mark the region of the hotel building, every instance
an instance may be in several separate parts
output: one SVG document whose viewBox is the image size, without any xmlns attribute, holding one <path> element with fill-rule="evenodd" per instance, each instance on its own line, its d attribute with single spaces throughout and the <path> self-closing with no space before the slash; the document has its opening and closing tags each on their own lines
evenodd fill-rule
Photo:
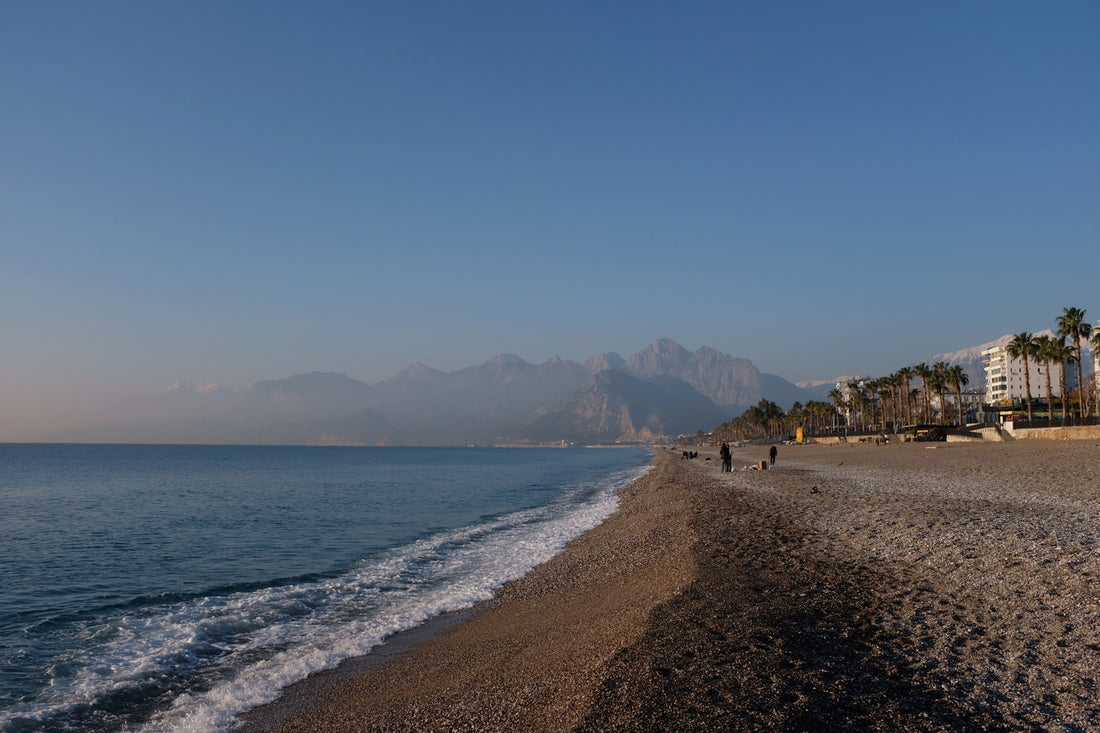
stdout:
<svg viewBox="0 0 1100 733">
<path fill-rule="evenodd" d="M 986 375 L 986 403 L 992 405 L 1011 405 L 1026 401 L 1027 393 L 1024 374 L 1023 360 L 1010 357 L 1006 346 L 995 346 L 981 352 Z M 1036 359 L 1028 359 L 1028 369 L 1032 400 L 1046 400 L 1046 372 L 1048 364 Z M 1060 367 L 1053 362 L 1050 366 L 1050 379 L 1052 395 L 1057 398 L 1061 397 L 1061 378 Z M 1073 368 L 1067 364 L 1066 373 L 1067 389 L 1071 391 L 1075 388 L 1076 376 Z"/>
</svg>

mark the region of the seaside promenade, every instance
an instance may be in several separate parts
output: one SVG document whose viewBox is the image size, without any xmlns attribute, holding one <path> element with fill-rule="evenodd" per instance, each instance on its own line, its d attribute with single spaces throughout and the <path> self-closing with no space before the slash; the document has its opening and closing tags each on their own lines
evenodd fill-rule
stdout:
<svg viewBox="0 0 1100 733">
<path fill-rule="evenodd" d="M 299 684 L 280 702 L 249 715 L 245 731 L 397 731 L 878 730 L 883 731 L 1100 730 L 1100 521 L 1100 441 L 1028 441 L 1002 443 L 782 446 L 774 471 L 736 471 L 766 457 L 766 446 L 735 450 L 734 473 L 721 473 L 716 454 L 681 462 L 678 451 L 658 450 L 652 472 L 623 490 L 620 509 L 599 527 L 570 544 L 565 553 L 501 590 L 497 598 L 429 640 L 405 645 Z"/>
</svg>

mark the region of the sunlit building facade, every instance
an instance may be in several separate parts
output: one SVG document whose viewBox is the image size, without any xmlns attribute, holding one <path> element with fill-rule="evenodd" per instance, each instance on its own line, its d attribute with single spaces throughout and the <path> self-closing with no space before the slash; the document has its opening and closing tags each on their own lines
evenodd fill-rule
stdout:
<svg viewBox="0 0 1100 733">
<path fill-rule="evenodd" d="M 996 346 L 981 352 L 986 376 L 986 403 L 994 405 L 1007 405 L 1021 402 L 1027 399 L 1027 382 L 1025 381 L 1023 360 L 1011 358 L 1006 346 Z M 1028 376 L 1030 383 L 1031 395 L 1033 399 L 1045 398 L 1048 365 L 1039 360 L 1028 359 Z M 1061 399 L 1061 374 L 1058 364 L 1049 364 L 1052 396 Z M 1071 390 L 1075 388 L 1076 377 L 1072 369 L 1067 368 L 1066 373 L 1067 389 Z"/>
</svg>

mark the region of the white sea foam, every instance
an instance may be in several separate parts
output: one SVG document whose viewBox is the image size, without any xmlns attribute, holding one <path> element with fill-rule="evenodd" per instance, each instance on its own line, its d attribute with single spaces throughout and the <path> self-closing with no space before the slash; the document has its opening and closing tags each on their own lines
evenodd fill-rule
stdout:
<svg viewBox="0 0 1100 733">
<path fill-rule="evenodd" d="M 595 489 L 584 503 L 563 502 L 495 517 L 456 530 L 440 533 L 363 561 L 339 577 L 213 596 L 120 614 L 110 621 L 82 629 L 89 643 L 65 661 L 79 671 L 56 684 L 37 700 L 0 716 L 0 731 L 18 718 L 47 721 L 114 695 L 137 690 L 167 676 L 206 680 L 193 691 L 178 696 L 169 709 L 157 713 L 140 730 L 150 732 L 218 731 L 231 729 L 237 714 L 277 698 L 283 687 L 353 656 L 363 655 L 395 633 L 415 627 L 443 613 L 467 608 L 492 596 L 494 590 L 560 553 L 567 542 L 602 522 L 617 506 L 614 490 L 649 470 L 644 466 L 617 474 Z"/>
</svg>

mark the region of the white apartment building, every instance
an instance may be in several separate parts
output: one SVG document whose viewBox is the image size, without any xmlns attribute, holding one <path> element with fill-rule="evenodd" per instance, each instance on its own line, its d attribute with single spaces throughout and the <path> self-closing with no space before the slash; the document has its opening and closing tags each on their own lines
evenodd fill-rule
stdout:
<svg viewBox="0 0 1100 733">
<path fill-rule="evenodd" d="M 1008 404 L 1025 400 L 1027 395 L 1022 359 L 1014 359 L 1010 357 L 1006 346 L 995 346 L 982 352 L 983 363 L 986 374 L 986 402 L 991 405 Z M 1047 365 L 1038 360 L 1028 359 L 1028 368 L 1032 399 L 1046 399 L 1046 375 Z M 1051 391 L 1054 397 L 1061 397 L 1061 373 L 1058 364 L 1050 364 Z M 1075 388 L 1076 377 L 1073 368 L 1066 368 L 1067 389 L 1071 390 Z"/>
<path fill-rule="evenodd" d="M 1100 353 L 1096 350 L 1091 350 L 1093 359 L 1093 378 L 1095 387 L 1100 391 Z M 1094 327 L 1094 333 L 1100 331 L 1100 320 L 1099 319 Z M 1087 385 L 1087 380 L 1083 379 Z"/>
</svg>

